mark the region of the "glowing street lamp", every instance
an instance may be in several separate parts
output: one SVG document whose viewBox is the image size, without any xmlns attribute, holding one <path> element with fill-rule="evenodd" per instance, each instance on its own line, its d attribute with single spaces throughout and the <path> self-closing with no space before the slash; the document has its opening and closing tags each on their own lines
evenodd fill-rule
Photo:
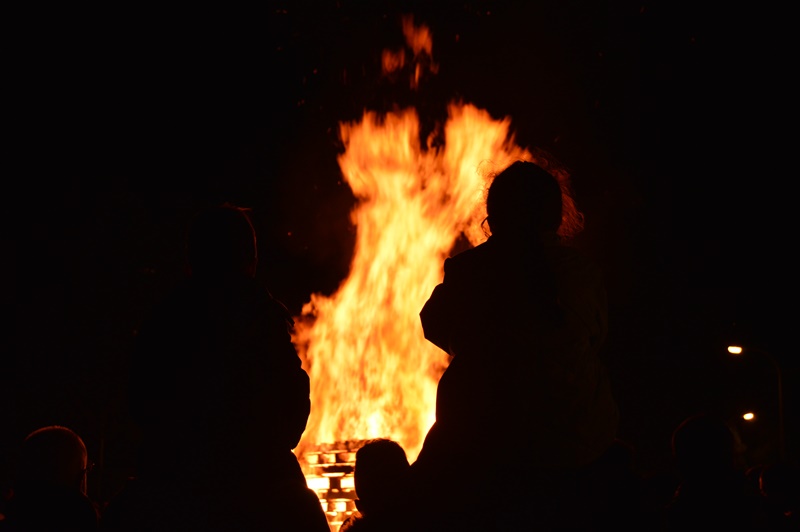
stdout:
<svg viewBox="0 0 800 532">
<path fill-rule="evenodd" d="M 767 358 L 774 368 L 776 373 L 777 379 L 778 409 L 778 426 L 780 459 L 785 460 L 785 437 L 784 426 L 783 403 L 782 374 L 780 366 L 775 358 L 768 352 L 761 349 L 750 347 L 745 348 L 738 345 L 729 345 L 727 348 L 728 353 L 737 356 L 744 355 L 746 351 L 756 352 Z"/>
</svg>

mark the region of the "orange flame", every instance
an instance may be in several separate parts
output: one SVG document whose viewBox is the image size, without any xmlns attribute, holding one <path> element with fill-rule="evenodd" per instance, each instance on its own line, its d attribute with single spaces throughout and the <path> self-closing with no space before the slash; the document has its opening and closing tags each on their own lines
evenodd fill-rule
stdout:
<svg viewBox="0 0 800 532">
<path fill-rule="evenodd" d="M 479 223 L 485 218 L 486 170 L 502 169 L 515 159 L 533 159 L 528 151 L 515 145 L 509 118 L 495 120 L 487 112 L 469 104 L 450 103 L 441 143 L 432 132 L 424 149 L 420 144 L 420 122 L 414 109 L 381 115 L 366 110 L 360 123 L 341 123 L 339 131 L 345 150 L 337 159 L 343 175 L 358 202 L 350 215 L 356 228 L 356 241 L 349 274 L 333 295 L 312 294 L 297 320 L 293 340 L 311 380 L 312 409 L 304 435 L 295 451 L 303 465 L 305 452 L 322 445 L 388 436 L 405 447 L 409 460 L 414 462 L 435 416 L 436 383 L 449 363 L 448 355 L 424 339 L 418 314 L 436 284 L 442 281 L 444 259 L 463 236 L 474 246 L 485 238 Z M 417 89 L 422 66 L 435 73 L 430 32 L 425 26 L 415 27 L 411 16 L 403 17 L 403 33 L 415 59 L 410 88 Z M 404 68 L 403 50 L 383 53 L 384 74 Z"/>
<path fill-rule="evenodd" d="M 409 67 L 414 70 L 410 74 L 409 83 L 411 90 L 418 90 L 425 72 L 436 74 L 439 66 L 433 61 L 432 48 L 432 38 L 431 33 L 425 25 L 414 26 L 413 16 L 407 15 L 402 17 L 402 27 L 407 46 L 412 54 L 412 58 L 409 62 Z M 384 49 L 381 58 L 382 72 L 384 76 L 393 77 L 400 73 L 407 65 L 406 50 L 402 49 L 394 50 Z"/>
<path fill-rule="evenodd" d="M 509 131 L 510 119 L 493 120 L 487 112 L 470 105 L 450 104 L 442 148 L 422 150 L 419 140 L 419 121 L 414 109 L 380 116 L 366 111 L 360 123 L 340 124 L 340 135 L 346 149 L 337 161 L 358 202 L 351 215 L 357 234 L 349 276 L 331 297 L 313 293 L 298 319 L 294 339 L 311 380 L 312 414 L 296 454 L 320 444 L 383 437 L 393 438 L 402 444 L 413 462 L 434 419 L 436 385 L 448 362 L 447 355 L 424 339 L 418 313 L 443 274 L 442 263 L 462 234 L 474 245 L 485 238 L 479 226 L 485 215 L 483 204 L 486 183 L 479 168 L 487 161 L 502 167 L 517 158 L 532 158 L 527 151 L 515 145 Z"/>
</svg>

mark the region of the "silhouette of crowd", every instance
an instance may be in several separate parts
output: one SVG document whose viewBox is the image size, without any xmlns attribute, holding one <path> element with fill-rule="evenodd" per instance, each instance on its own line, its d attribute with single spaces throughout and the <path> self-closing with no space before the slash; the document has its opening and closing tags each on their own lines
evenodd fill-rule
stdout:
<svg viewBox="0 0 800 532">
<path fill-rule="evenodd" d="M 692 530 L 797 531 L 799 478 L 796 465 L 785 460 L 742 470 L 735 432 L 722 416 L 695 412 L 676 427 L 670 441 L 676 475 L 665 484 L 636 472 L 636 448 L 618 437 L 619 413 L 602 353 L 609 326 L 602 270 L 569 242 L 584 226 L 565 172 L 544 160 L 515 162 L 491 177 L 486 199 L 486 241 L 444 260 L 444 276 L 419 312 L 425 338 L 452 357 L 436 389 L 436 417 L 417 458 L 410 464 L 403 446 L 389 437 L 370 440 L 357 450 L 354 474 L 357 511 L 342 524 L 341 532 L 472 530 L 598 531 L 615 529 L 666 532 Z M 55 530 L 109 532 L 207 530 L 328 532 L 331 526 L 316 493 L 310 489 L 293 449 L 298 445 L 312 408 L 309 379 L 291 339 L 293 320 L 285 306 L 257 281 L 258 249 L 255 230 L 247 209 L 227 203 L 199 212 L 188 228 L 186 242 L 187 274 L 141 324 L 131 359 L 128 409 L 139 430 L 136 475 L 107 501 L 93 501 L 87 494 L 87 475 L 93 465 L 79 433 L 59 425 L 36 428 L 20 443 L 13 460 L 12 485 L 0 502 L 0 531 Z"/>
</svg>

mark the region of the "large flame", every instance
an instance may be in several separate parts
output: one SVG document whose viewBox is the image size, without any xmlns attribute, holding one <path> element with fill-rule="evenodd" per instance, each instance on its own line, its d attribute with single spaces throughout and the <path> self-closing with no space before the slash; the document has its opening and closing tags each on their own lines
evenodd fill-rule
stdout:
<svg viewBox="0 0 800 532">
<path fill-rule="evenodd" d="M 333 295 L 312 294 L 297 320 L 293 338 L 310 378 L 312 410 L 304 436 L 295 451 L 299 458 L 322 445 L 386 437 L 399 441 L 413 463 L 434 420 L 436 386 L 449 361 L 448 355 L 424 339 L 418 314 L 436 284 L 442 281 L 444 260 L 462 236 L 474 245 L 486 238 L 479 225 L 485 216 L 486 169 L 501 169 L 517 158 L 532 159 L 530 152 L 515 145 L 509 118 L 497 119 L 470 104 L 450 103 L 444 127 L 429 136 L 426 147 L 421 146 L 419 118 L 414 108 L 382 115 L 367 110 L 359 123 L 341 123 L 339 133 L 345 149 L 338 159 L 339 166 L 357 201 L 351 216 L 356 229 L 356 241 L 349 274 Z M 388 76 L 408 67 L 412 90 L 418 89 L 423 67 L 434 74 L 438 68 L 432 58 L 431 32 L 424 26 L 414 26 L 412 17 L 403 17 L 403 32 L 414 59 L 406 66 L 403 50 L 383 52 L 383 73 Z"/>
<path fill-rule="evenodd" d="M 473 245 L 485 238 L 479 227 L 485 213 L 483 205 L 486 182 L 480 169 L 485 162 L 502 167 L 519 158 L 532 158 L 526 150 L 514 145 L 508 118 L 496 120 L 475 105 L 450 104 L 442 148 L 421 148 L 418 116 L 413 109 L 382 115 L 366 111 L 360 123 L 340 124 L 340 135 L 346 149 L 337 161 L 358 202 L 351 215 L 357 234 L 349 276 L 331 297 L 313 293 L 298 319 L 294 339 L 311 379 L 312 412 L 297 455 L 318 444 L 385 437 L 397 440 L 413 462 L 434 419 L 436 385 L 448 362 L 447 355 L 424 339 L 418 314 L 434 286 L 443 279 L 442 262 L 463 234 Z"/>
</svg>

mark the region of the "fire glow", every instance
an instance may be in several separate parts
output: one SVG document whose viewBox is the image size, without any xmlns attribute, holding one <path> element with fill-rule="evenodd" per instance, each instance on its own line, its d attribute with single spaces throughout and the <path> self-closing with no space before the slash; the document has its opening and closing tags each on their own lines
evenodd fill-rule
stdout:
<svg viewBox="0 0 800 532">
<path fill-rule="evenodd" d="M 478 168 L 489 161 L 502 167 L 515 158 L 530 158 L 530 154 L 515 145 L 509 137 L 509 120 L 493 120 L 487 112 L 470 105 L 450 104 L 442 148 L 423 150 L 419 142 L 419 121 L 414 109 L 382 116 L 366 111 L 361 122 L 339 126 L 345 150 L 337 162 L 358 201 L 351 215 L 357 234 L 349 275 L 330 297 L 313 293 L 298 319 L 294 339 L 311 379 L 312 410 L 306 431 L 296 451 L 300 457 L 311 445 L 388 436 L 402 444 L 412 462 L 418 455 L 425 435 L 434 419 L 436 385 L 448 362 L 447 355 L 424 339 L 418 313 L 443 274 L 442 263 L 462 234 L 474 245 L 485 238 L 479 226 L 485 215 L 483 202 L 486 184 Z"/>
<path fill-rule="evenodd" d="M 312 410 L 304 436 L 295 451 L 308 477 L 310 470 L 304 462 L 305 455 L 325 444 L 385 437 L 399 441 L 413 463 L 434 420 L 436 386 L 449 361 L 446 354 L 424 339 L 418 313 L 443 274 L 442 262 L 462 237 L 474 245 L 486 239 L 480 225 L 485 215 L 485 164 L 500 170 L 515 159 L 534 159 L 528 151 L 515 145 L 509 118 L 497 120 L 472 104 L 450 103 L 446 122 L 421 145 L 419 118 L 414 108 L 383 114 L 366 110 L 358 123 L 340 123 L 339 134 L 345 148 L 337 162 L 358 203 L 350 214 L 357 233 L 349 274 L 332 295 L 312 294 L 296 321 L 294 340 L 310 378 Z M 409 46 L 415 53 L 431 51 L 429 30 L 423 27 L 411 32 L 405 20 L 404 29 Z M 418 61 L 412 79 L 419 79 Z"/>
</svg>

